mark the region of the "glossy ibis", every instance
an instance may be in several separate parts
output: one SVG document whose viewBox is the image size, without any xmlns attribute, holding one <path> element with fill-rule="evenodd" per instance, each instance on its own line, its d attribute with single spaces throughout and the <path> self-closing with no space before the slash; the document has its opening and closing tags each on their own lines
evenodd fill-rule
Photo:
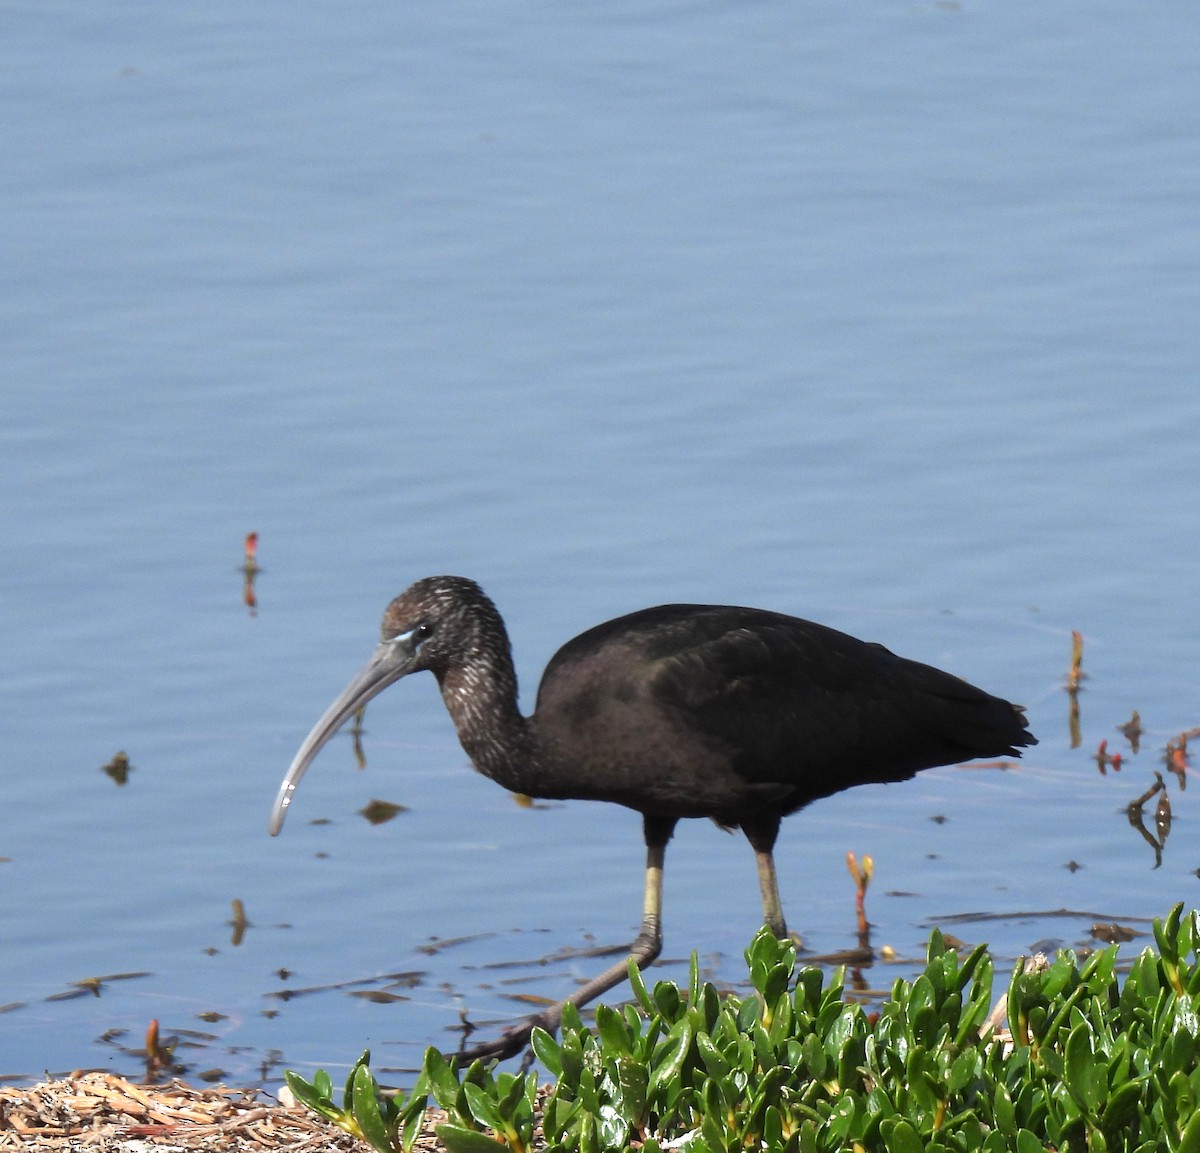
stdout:
<svg viewBox="0 0 1200 1153">
<path fill-rule="evenodd" d="M 479 771 L 515 793 L 541 798 L 606 800 L 642 813 L 647 854 L 643 923 L 629 955 L 641 967 L 655 960 L 661 949 L 661 890 L 665 848 L 679 819 L 707 817 L 726 829 L 742 828 L 756 854 L 765 923 L 778 935 L 786 933 L 772 853 L 782 818 L 820 798 L 862 783 L 906 780 L 922 769 L 982 757 L 1019 755 L 1019 747 L 1035 744 L 1021 709 L 949 674 L 818 624 L 769 611 L 731 606 L 667 605 L 636 612 L 594 627 L 561 647 L 544 671 L 533 716 L 521 715 L 509 639 L 501 615 L 477 583 L 447 575 L 420 580 L 391 602 L 382 617 L 382 643 L 316 724 L 297 753 L 281 785 L 269 827 L 278 834 L 299 781 L 323 745 L 357 709 L 399 678 L 426 669 L 434 674 L 464 750 Z M 524 1047 L 533 1024 L 554 1031 L 562 1016 L 557 1005 L 470 1055 L 509 1056 Z M 582 1005 L 626 978 L 625 961 L 579 988 L 569 1000 Z"/>
</svg>

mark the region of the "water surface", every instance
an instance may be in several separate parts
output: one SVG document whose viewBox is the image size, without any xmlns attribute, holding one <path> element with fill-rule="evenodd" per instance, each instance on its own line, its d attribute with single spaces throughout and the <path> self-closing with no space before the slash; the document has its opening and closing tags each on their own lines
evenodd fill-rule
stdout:
<svg viewBox="0 0 1200 1153">
<path fill-rule="evenodd" d="M 584 802 L 527 810 L 469 769 L 430 680 L 406 682 L 369 709 L 365 772 L 341 737 L 311 770 L 281 839 L 264 833 L 273 792 L 300 738 L 371 648 L 385 601 L 418 576 L 453 571 L 479 579 L 509 619 L 527 708 L 543 664 L 564 639 L 611 615 L 670 600 L 756 604 L 815 618 L 944 667 L 1027 705 L 1041 744 L 1012 770 L 949 768 L 820 802 L 785 824 L 778 861 L 789 920 L 817 954 L 854 943 L 847 849 L 875 856 L 874 942 L 918 958 L 931 924 L 963 911 L 1086 915 L 1007 918 L 954 929 L 1010 958 L 1038 943 L 1086 941 L 1093 913 L 1138 924 L 1197 893 L 1192 797 L 1170 779 L 1175 825 L 1159 866 L 1122 811 L 1150 782 L 1167 739 L 1196 724 L 1197 253 L 1200 176 L 1191 11 L 1099 5 L 818 5 L 785 13 L 754 5 L 357 4 L 352 12 L 270 3 L 189 10 L 131 3 L 43 6 L 12 14 L 2 52 L 9 178 L 0 190 L 3 379 L 0 430 L 5 818 L 0 824 L 0 1006 L 0 1074 L 30 1076 L 94 1065 L 132 1073 L 146 1022 L 211 1034 L 185 1060 L 235 1081 L 278 1080 L 278 1065 L 346 1064 L 369 1044 L 385 1065 L 408 1066 L 459 1021 L 513 1016 L 512 988 L 558 997 L 598 962 L 486 968 L 633 936 L 640 910 L 642 852 L 636 815 Z M 691 821 L 670 846 L 665 893 L 667 954 L 680 962 L 695 948 L 712 976 L 733 981 L 760 912 L 751 855 L 742 841 Z M 1122 774 L 1100 777 L 1090 754 L 1138 708 L 1149 731 Z M 1081 748 L 1071 747 L 1063 685 L 1073 628 L 1086 636 Z M 284 1000 L 276 993 L 420 971 L 385 1005 L 337 989 Z M 242 603 L 241 540 L 261 533 L 257 611 Z M 409 808 L 378 828 L 356 815 L 375 796 Z M 133 972 L 94 995 L 55 1001 L 74 981 Z M 123 788 L 99 770 L 121 749 L 134 766 Z M 252 923 L 233 943 L 233 899 Z M 881 989 L 909 964 L 868 975 Z M 429 955 L 425 944 L 485 934 Z"/>
</svg>

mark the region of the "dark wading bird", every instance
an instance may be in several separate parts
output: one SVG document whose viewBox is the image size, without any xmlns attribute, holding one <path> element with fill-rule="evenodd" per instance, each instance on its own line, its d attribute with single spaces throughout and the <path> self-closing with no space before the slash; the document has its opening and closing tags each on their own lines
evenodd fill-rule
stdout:
<svg viewBox="0 0 1200 1153">
<path fill-rule="evenodd" d="M 602 800 L 622 804 L 642 814 L 647 855 L 643 924 L 629 954 L 640 968 L 655 960 L 661 949 L 661 890 L 665 848 L 679 819 L 707 817 L 726 829 L 741 828 L 755 850 L 765 923 L 779 937 L 786 933 L 772 853 L 782 818 L 815 800 L 863 783 L 902 781 L 927 768 L 983 757 L 1018 755 L 1020 747 L 1036 744 L 1021 709 L 944 672 L 812 622 L 764 610 L 725 606 L 669 605 L 642 610 L 594 627 L 562 646 L 544 671 L 533 716 L 521 715 L 509 639 L 499 612 L 477 584 L 448 575 L 420 580 L 390 603 L 382 619 L 382 641 L 371 658 L 317 722 L 295 757 L 279 790 L 269 825 L 277 835 L 302 775 L 327 741 L 357 709 L 399 678 L 425 669 L 433 673 L 464 749 L 478 771 L 515 793 L 541 798 Z M 509 1057 L 525 1047 L 533 1025 L 555 1031 L 563 1008 L 556 1005 L 468 1055 Z M 628 973 L 624 960 L 581 987 L 568 1000 L 580 1006 L 621 982 Z"/>
</svg>

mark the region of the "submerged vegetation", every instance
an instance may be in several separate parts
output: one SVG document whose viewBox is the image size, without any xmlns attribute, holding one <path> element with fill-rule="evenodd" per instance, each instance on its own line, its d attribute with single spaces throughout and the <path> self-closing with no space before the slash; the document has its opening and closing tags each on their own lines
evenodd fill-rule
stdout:
<svg viewBox="0 0 1200 1153">
<path fill-rule="evenodd" d="M 559 1040 L 535 1030 L 532 1046 L 554 1083 L 540 1087 L 537 1073 L 498 1072 L 476 1061 L 463 1072 L 432 1048 L 409 1095 L 380 1095 L 365 1053 L 352 1068 L 340 1106 L 323 1070 L 310 1083 L 289 1071 L 287 1081 L 301 1102 L 384 1153 L 412 1148 L 429 1098 L 447 1115 L 435 1132 L 452 1153 L 523 1153 L 534 1148 L 592 1153 L 633 1148 L 701 1153 L 756 1149 L 794 1153 L 845 1150 L 921 1151 L 1160 1150 L 1200 1153 L 1200 917 L 1177 906 L 1154 930 L 1157 948 L 1144 950 L 1118 982 L 1116 945 L 1085 958 L 1065 950 L 1046 964 L 1018 965 L 1006 989 L 1009 1030 L 998 1034 L 991 1021 L 993 966 L 983 945 L 961 958 L 933 931 L 925 971 L 912 981 L 897 980 L 889 1000 L 873 1011 L 843 997 L 842 975 L 797 967 L 794 946 L 762 930 L 746 952 L 753 994 L 727 998 L 700 981 L 694 957 L 688 989 L 664 980 L 650 989 L 631 966 L 635 1002 L 620 1009 L 600 1005 L 593 1031 L 568 1007 Z"/>
</svg>

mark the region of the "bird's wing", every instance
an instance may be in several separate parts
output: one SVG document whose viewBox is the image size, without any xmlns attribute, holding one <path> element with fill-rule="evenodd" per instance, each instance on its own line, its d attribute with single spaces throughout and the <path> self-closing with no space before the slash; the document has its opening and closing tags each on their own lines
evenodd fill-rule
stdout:
<svg viewBox="0 0 1200 1153">
<path fill-rule="evenodd" d="M 891 651 L 810 622 L 758 612 L 747 619 L 715 617 L 707 634 L 699 637 L 693 624 L 690 639 L 657 659 L 652 691 L 662 703 L 688 717 L 693 728 L 734 757 L 735 771 L 745 780 L 793 783 L 811 799 L 857 783 L 905 779 L 921 768 L 1010 751 L 1022 728 L 1011 706 L 940 670 L 895 656 Z"/>
</svg>

